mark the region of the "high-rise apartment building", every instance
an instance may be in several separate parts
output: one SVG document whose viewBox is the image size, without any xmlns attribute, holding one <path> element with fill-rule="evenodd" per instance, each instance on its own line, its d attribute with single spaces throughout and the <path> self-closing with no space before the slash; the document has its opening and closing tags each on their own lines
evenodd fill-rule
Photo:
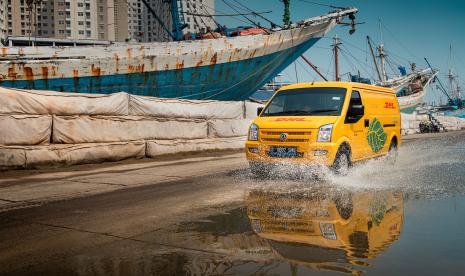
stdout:
<svg viewBox="0 0 465 276">
<path fill-rule="evenodd" d="M 139 0 L 128 0 L 128 34 L 130 39 L 143 42 L 158 41 L 171 41 L 172 39 L 165 29 L 153 15 L 151 11 Z M 214 8 L 214 0 L 177 0 L 180 18 L 188 26 L 182 31 L 196 33 L 201 32 L 205 32 L 208 27 L 215 30 L 216 26 L 211 17 L 201 16 L 193 14 L 207 15 L 213 12 Z M 172 5 L 171 1 L 161 0 L 147 0 L 147 2 L 163 23 L 170 32 L 173 28 L 172 13 Z"/>
<path fill-rule="evenodd" d="M 213 30 L 217 27 L 215 23 L 211 17 L 200 15 L 210 15 L 214 13 L 214 0 L 181 0 L 181 11 L 183 12 L 184 22 L 189 26 L 184 30 L 195 33 L 203 31 L 207 26 Z"/>
<path fill-rule="evenodd" d="M 0 0 L 0 35 L 42 37 L 68 39 L 83 39 L 121 41 L 133 40 L 142 42 L 159 41 L 168 41 L 172 40 L 170 36 L 165 29 L 141 0 L 36 0 L 32 1 L 20 0 Z M 193 14 L 205 14 L 214 7 L 214 0 L 176 0 L 180 10 L 180 17 L 189 26 L 183 31 L 196 32 L 205 31 L 207 26 L 215 28 L 214 22 L 210 17 L 197 16 Z M 158 17 L 168 29 L 172 31 L 172 2 L 164 0 L 146 0 Z M 30 1 L 33 5 L 27 5 Z"/>
</svg>

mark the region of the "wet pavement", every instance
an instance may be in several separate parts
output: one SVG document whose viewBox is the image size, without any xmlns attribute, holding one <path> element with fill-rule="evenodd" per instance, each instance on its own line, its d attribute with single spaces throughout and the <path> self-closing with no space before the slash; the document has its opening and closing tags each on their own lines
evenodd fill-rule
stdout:
<svg viewBox="0 0 465 276">
<path fill-rule="evenodd" d="M 291 169 L 274 174 L 272 178 L 260 179 L 252 177 L 246 168 L 232 170 L 228 172 L 188 178 L 69 200 L 50 203 L 40 206 L 0 213 L 0 275 L 283 275 L 339 275 L 343 274 L 394 275 L 463 275 L 465 266 L 465 136 L 462 132 L 412 140 L 402 146 L 397 164 L 392 165 L 382 160 L 371 161 L 355 166 L 348 176 L 340 177 L 329 175 L 317 180 L 310 174 L 300 174 L 297 178 Z"/>
</svg>

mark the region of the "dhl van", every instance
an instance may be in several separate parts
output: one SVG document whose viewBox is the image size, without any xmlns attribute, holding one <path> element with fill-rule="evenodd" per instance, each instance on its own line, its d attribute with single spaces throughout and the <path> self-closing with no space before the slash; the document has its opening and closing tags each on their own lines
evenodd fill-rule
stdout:
<svg viewBox="0 0 465 276">
<path fill-rule="evenodd" d="M 338 174 L 346 174 L 350 166 L 355 162 L 385 155 L 389 156 L 394 162 L 401 139 L 401 121 L 399 105 L 394 90 L 377 86 L 348 82 L 316 82 L 298 84 L 287 86 L 278 90 L 268 102 L 264 108 L 259 108 L 257 116 L 249 128 L 248 137 L 246 144 L 246 155 L 253 173 L 262 174 L 266 165 L 284 161 L 299 163 L 323 165 L 330 167 Z"/>
</svg>

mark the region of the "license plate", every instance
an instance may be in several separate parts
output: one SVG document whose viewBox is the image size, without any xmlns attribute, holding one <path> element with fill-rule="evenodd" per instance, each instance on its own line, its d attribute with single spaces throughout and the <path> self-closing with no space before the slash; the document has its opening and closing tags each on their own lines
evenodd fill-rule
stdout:
<svg viewBox="0 0 465 276">
<path fill-rule="evenodd" d="M 272 146 L 268 152 L 268 155 L 272 157 L 302 157 L 302 154 L 298 152 L 296 147 L 288 147 Z"/>
</svg>

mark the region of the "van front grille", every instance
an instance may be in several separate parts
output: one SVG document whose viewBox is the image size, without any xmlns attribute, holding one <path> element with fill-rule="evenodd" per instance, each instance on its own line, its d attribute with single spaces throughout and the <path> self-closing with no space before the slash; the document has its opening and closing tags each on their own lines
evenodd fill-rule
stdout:
<svg viewBox="0 0 465 276">
<path fill-rule="evenodd" d="M 310 142 L 311 132 L 312 131 L 302 130 L 288 130 L 282 129 L 284 130 L 261 130 L 260 133 L 260 139 L 262 142 L 269 143 L 305 143 Z M 287 139 L 285 141 L 281 141 L 280 136 L 283 132 L 287 135 Z"/>
</svg>

